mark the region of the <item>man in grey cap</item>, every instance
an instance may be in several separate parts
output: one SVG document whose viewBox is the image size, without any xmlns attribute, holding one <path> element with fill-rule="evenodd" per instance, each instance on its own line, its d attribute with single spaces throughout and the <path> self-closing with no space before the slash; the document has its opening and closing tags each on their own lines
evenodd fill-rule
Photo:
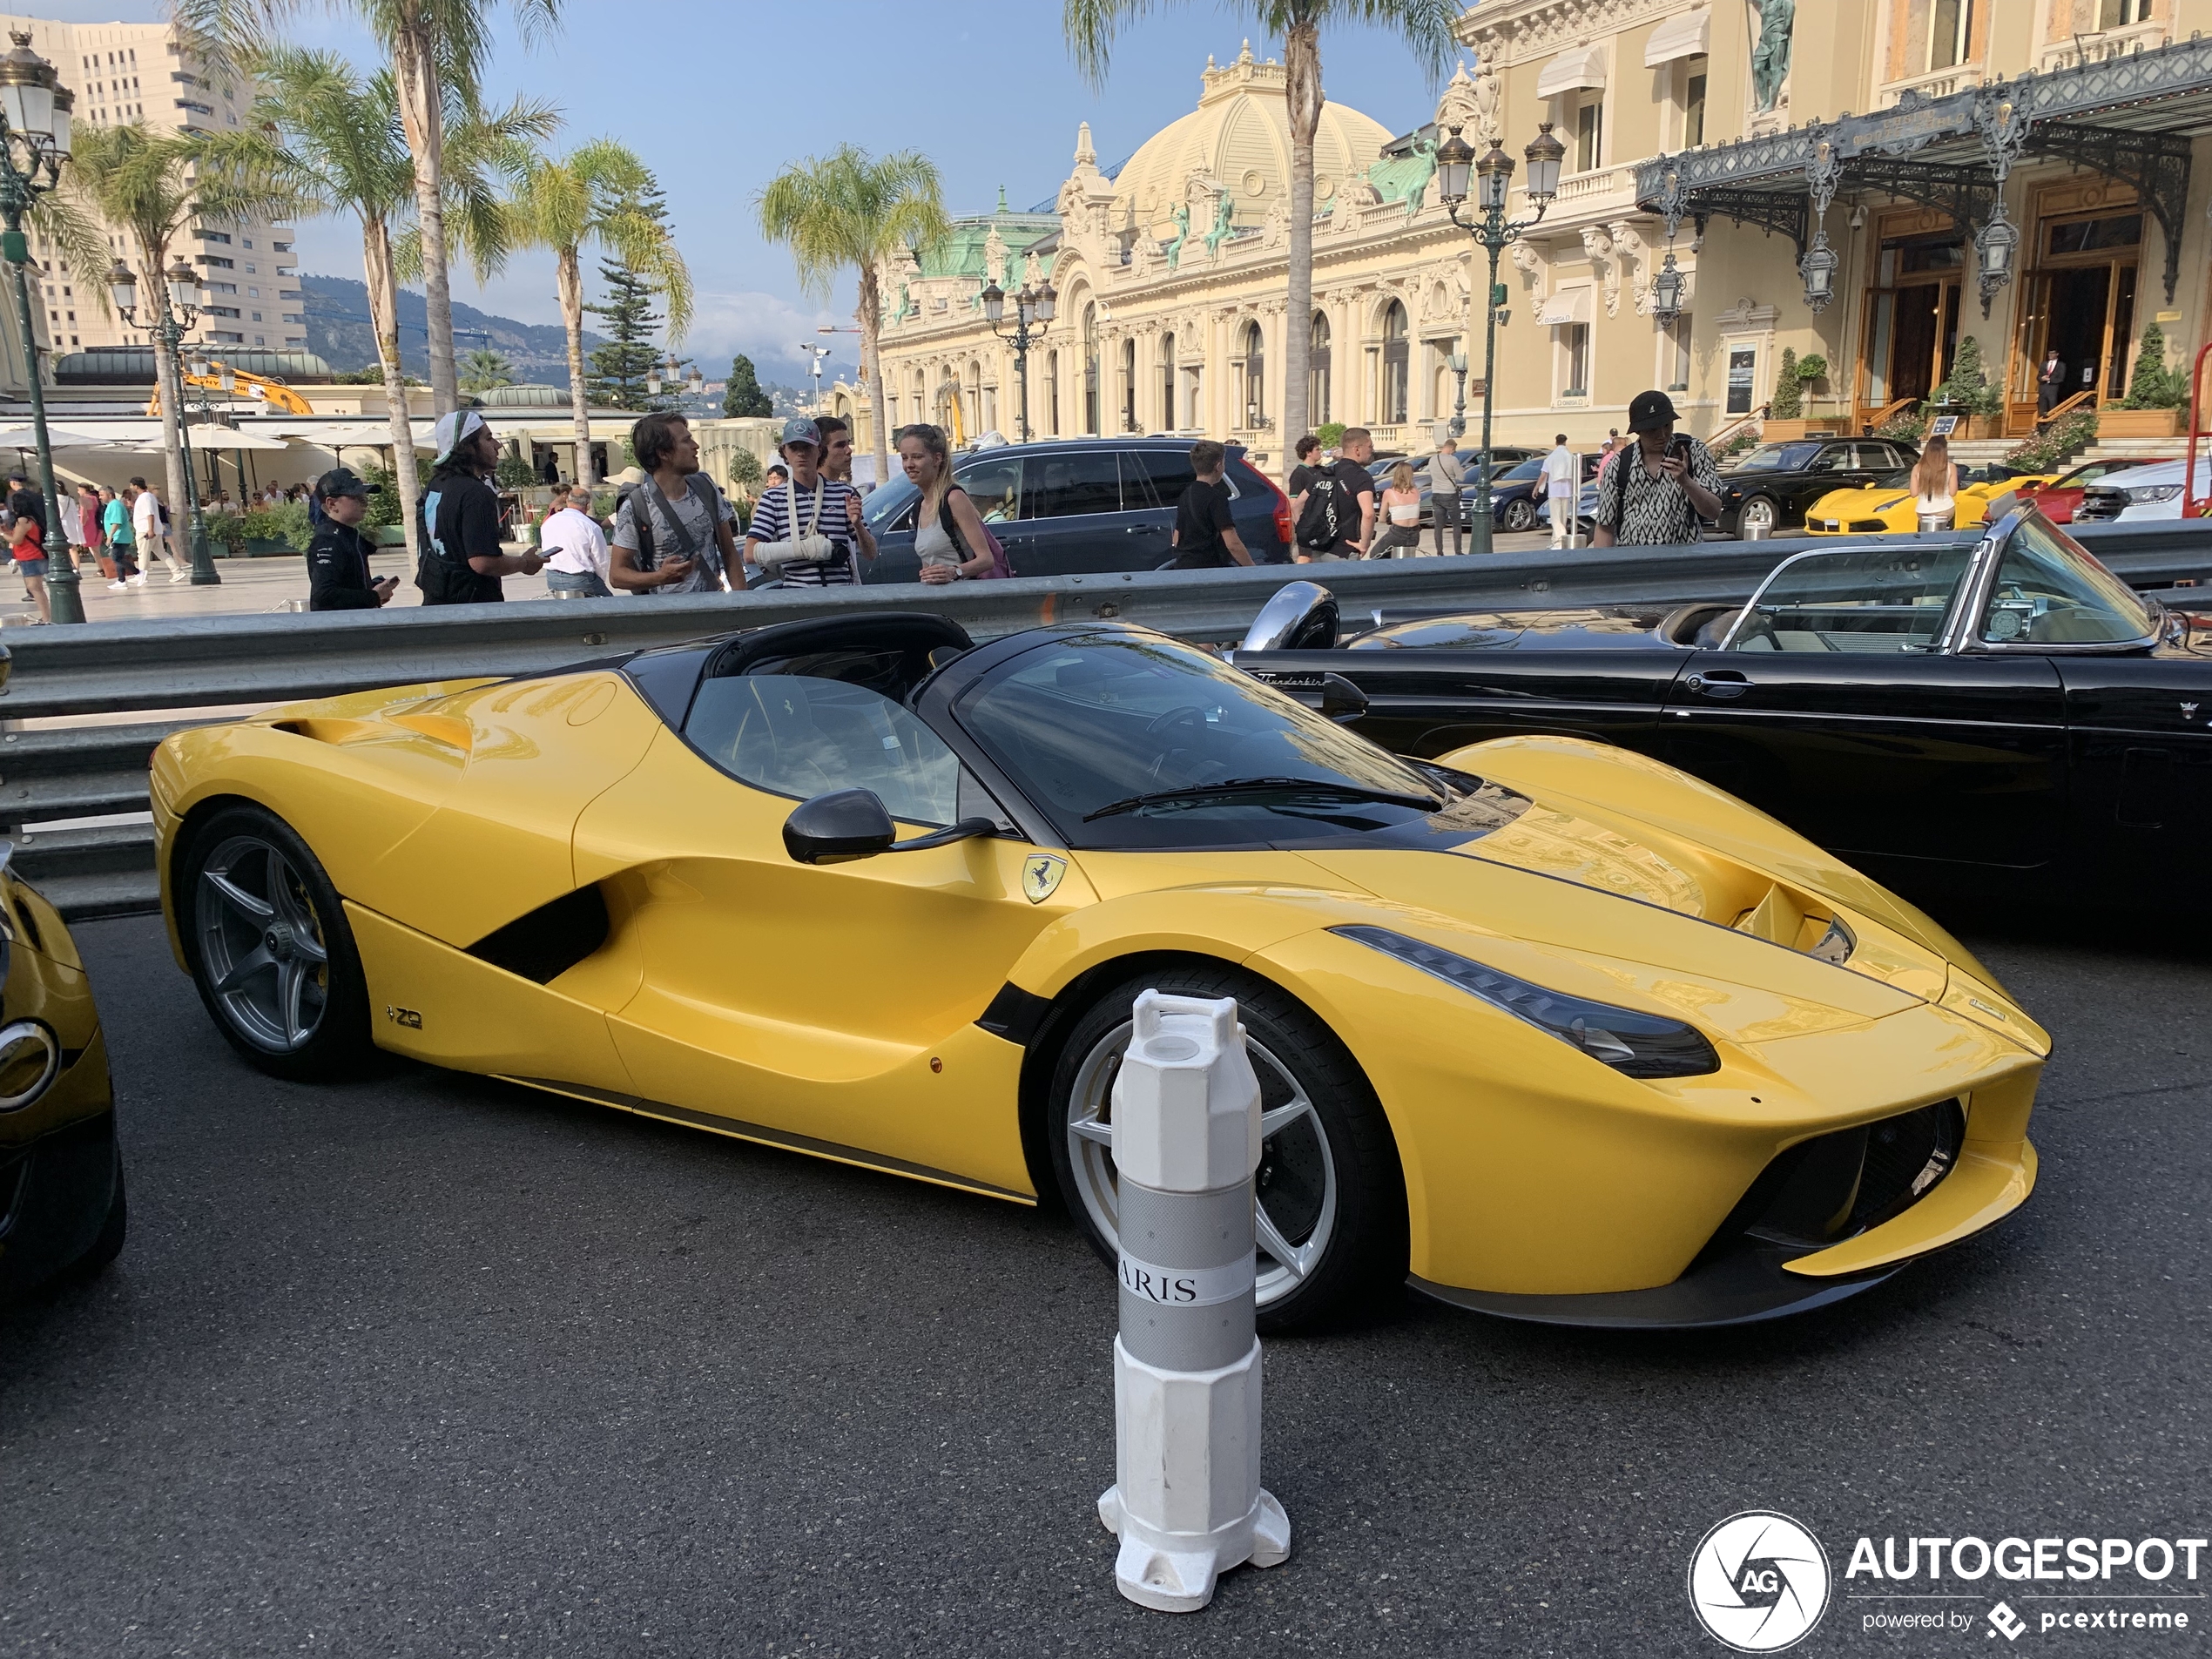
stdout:
<svg viewBox="0 0 2212 1659">
<path fill-rule="evenodd" d="M 320 475 L 313 489 L 324 519 L 306 555 L 310 582 L 310 611 L 378 608 L 388 602 L 397 585 L 395 577 L 374 578 L 369 562 L 374 545 L 358 530 L 368 507 L 369 487 L 350 469 L 341 466 Z"/>
<path fill-rule="evenodd" d="M 790 481 L 764 491 L 747 529 L 744 559 L 790 585 L 856 585 L 860 580 L 862 512 L 860 495 L 851 484 L 826 477 L 819 470 L 823 446 L 819 429 L 812 419 L 801 416 L 786 421 L 779 453 L 791 469 Z"/>
<path fill-rule="evenodd" d="M 421 557 L 417 577 L 425 605 L 502 601 L 502 577 L 508 574 L 536 574 L 545 561 L 536 552 L 506 555 L 501 543 L 498 496 L 487 480 L 497 467 L 499 442 L 478 412 L 461 409 L 438 417 L 434 431 L 436 459 L 421 507 Z"/>
</svg>

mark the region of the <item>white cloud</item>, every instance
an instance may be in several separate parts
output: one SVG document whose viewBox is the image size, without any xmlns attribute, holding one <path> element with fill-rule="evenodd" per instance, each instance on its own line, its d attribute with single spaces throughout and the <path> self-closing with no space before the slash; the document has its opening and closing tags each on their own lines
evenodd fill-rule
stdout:
<svg viewBox="0 0 2212 1659">
<path fill-rule="evenodd" d="M 819 325 L 846 323 L 825 307 L 810 308 L 779 295 L 756 291 L 703 291 L 695 295 L 694 320 L 683 349 L 711 374 L 726 371 L 728 358 L 740 352 L 751 357 L 764 378 L 791 381 L 807 372 L 803 342 L 817 341 L 833 348 L 833 355 L 824 362 L 825 378 L 852 377 L 857 362 L 857 340 L 851 334 L 819 335 Z"/>
</svg>

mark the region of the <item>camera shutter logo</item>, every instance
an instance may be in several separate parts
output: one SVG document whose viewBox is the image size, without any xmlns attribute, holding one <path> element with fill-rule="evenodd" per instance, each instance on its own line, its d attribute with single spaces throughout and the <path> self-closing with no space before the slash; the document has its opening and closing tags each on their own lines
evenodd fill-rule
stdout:
<svg viewBox="0 0 2212 1659">
<path fill-rule="evenodd" d="M 1707 1632 L 1729 1648 L 1743 1653 L 1777 1653 L 1802 1641 L 1817 1624 L 1831 1597 L 1831 1572 L 1825 1552 L 1809 1529 L 1791 1518 L 1776 1513 L 1754 1511 L 1730 1516 L 1709 1531 L 1694 1552 L 1689 1575 L 1689 1593 L 1695 1615 Z"/>
</svg>

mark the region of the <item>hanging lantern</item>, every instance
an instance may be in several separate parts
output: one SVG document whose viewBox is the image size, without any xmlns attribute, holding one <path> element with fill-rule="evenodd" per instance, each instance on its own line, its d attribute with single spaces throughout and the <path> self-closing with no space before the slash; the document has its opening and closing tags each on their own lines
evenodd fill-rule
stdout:
<svg viewBox="0 0 2212 1659">
<path fill-rule="evenodd" d="M 1680 316 L 1684 280 L 1676 265 L 1673 252 L 1670 247 L 1666 253 L 1663 264 L 1652 282 L 1652 314 L 1662 327 L 1670 327 Z"/>
<path fill-rule="evenodd" d="M 1840 260 L 1828 243 L 1824 229 L 1817 232 L 1812 245 L 1800 261 L 1799 269 L 1808 307 L 1816 314 L 1820 314 L 1833 299 L 1835 278 Z"/>
</svg>

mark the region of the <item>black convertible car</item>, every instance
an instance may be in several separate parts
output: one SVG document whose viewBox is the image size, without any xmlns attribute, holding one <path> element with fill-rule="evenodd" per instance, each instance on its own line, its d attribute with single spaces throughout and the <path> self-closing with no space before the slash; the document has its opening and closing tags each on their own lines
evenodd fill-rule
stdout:
<svg viewBox="0 0 2212 1659">
<path fill-rule="evenodd" d="M 1447 615 L 1392 621 L 1339 643 L 1334 600 L 1311 583 L 1279 590 L 1233 660 L 1396 751 L 1425 758 L 1501 735 L 1549 732 L 1597 738 L 1649 753 L 1718 786 L 1900 888 L 1936 896 L 2041 870 L 2117 881 L 2199 855 L 2212 822 L 2212 624 L 2134 591 L 2028 505 L 1980 538 L 1945 546 L 1844 546 L 1793 555 L 1770 572 L 1750 604 Z"/>
<path fill-rule="evenodd" d="M 1768 536 L 1803 526 L 1808 509 L 1822 496 L 1834 490 L 1867 487 L 1901 468 L 1910 468 L 1919 456 L 1912 445 L 1875 437 L 1819 438 L 1763 444 L 1721 469 L 1719 531 L 1729 536 Z"/>
</svg>

